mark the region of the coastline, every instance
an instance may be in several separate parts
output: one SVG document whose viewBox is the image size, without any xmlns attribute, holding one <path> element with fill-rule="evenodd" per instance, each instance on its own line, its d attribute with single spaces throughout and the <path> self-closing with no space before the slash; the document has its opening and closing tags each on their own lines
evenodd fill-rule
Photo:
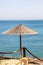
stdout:
<svg viewBox="0 0 43 65">
<path fill-rule="evenodd" d="M 42 61 L 35 58 L 36 59 L 24 57 L 22 58 L 6 58 L 0 59 L 0 65 L 43 65 L 43 59 Z"/>
</svg>

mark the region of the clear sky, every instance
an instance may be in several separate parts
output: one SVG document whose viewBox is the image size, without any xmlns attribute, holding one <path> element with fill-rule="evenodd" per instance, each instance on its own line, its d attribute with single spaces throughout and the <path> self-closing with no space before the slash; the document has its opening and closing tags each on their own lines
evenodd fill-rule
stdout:
<svg viewBox="0 0 43 65">
<path fill-rule="evenodd" d="M 41 19 L 42 21 L 43 17 L 43 0 L 0 0 L 0 20 L 32 20 L 32 19 L 36 20 L 36 19 L 40 20 Z"/>
</svg>

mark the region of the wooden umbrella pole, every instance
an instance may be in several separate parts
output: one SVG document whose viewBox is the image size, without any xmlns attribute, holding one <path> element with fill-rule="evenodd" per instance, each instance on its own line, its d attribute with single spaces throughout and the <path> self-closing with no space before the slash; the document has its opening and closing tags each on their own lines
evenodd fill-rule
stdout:
<svg viewBox="0 0 43 65">
<path fill-rule="evenodd" d="M 21 47 L 22 49 L 22 45 L 21 34 L 20 36 L 20 56 L 22 59 L 22 50 Z"/>
</svg>

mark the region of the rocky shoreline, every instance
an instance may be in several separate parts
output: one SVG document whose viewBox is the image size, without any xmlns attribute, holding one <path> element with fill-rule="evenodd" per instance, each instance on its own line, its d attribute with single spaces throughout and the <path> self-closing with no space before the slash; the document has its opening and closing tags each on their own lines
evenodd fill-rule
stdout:
<svg viewBox="0 0 43 65">
<path fill-rule="evenodd" d="M 25 57 L 18 59 L 20 58 L 8 58 L 4 57 L 6 58 L 0 58 L 0 65 L 43 65 L 43 60 L 41 61 L 37 59 L 29 58 Z"/>
</svg>

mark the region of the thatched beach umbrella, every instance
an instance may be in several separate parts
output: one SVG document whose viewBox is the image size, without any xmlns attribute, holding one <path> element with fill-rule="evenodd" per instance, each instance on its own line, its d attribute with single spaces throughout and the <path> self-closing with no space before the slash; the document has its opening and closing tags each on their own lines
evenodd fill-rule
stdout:
<svg viewBox="0 0 43 65">
<path fill-rule="evenodd" d="M 22 47 L 21 35 L 26 34 L 37 34 L 37 32 L 35 32 L 35 31 L 30 29 L 26 27 L 21 24 L 19 25 L 14 28 L 8 30 L 2 33 L 5 34 L 11 34 L 20 35 L 20 50 Z M 22 51 L 20 51 L 21 57 L 22 55 Z"/>
</svg>

